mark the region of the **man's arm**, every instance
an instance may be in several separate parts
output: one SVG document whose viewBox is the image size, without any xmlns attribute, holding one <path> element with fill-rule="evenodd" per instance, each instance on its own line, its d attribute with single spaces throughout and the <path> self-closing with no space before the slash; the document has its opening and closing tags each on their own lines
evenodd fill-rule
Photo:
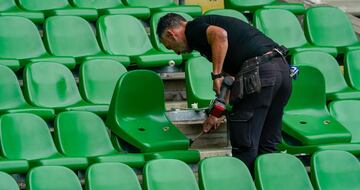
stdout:
<svg viewBox="0 0 360 190">
<path fill-rule="evenodd" d="M 227 34 L 226 30 L 222 29 L 223 28 L 216 26 L 212 25 L 208 27 L 206 31 L 207 39 L 208 42 L 211 47 L 212 55 L 213 69 L 213 73 L 216 74 L 220 74 L 222 71 L 223 64 L 224 62 L 228 47 L 228 43 Z M 214 90 L 217 94 L 219 94 L 222 80 L 224 78 L 222 78 L 214 80 L 213 86 Z"/>
</svg>

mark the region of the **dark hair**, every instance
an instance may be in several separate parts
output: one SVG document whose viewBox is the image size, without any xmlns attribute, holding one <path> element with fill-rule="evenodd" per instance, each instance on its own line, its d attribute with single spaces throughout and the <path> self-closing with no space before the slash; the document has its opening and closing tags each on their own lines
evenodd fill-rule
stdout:
<svg viewBox="0 0 360 190">
<path fill-rule="evenodd" d="M 181 21 L 182 22 L 186 22 L 185 18 L 178 14 L 173 13 L 169 13 L 162 17 L 161 17 L 158 23 L 157 28 L 157 34 L 159 38 L 160 38 L 164 31 L 168 28 L 172 28 L 180 26 Z"/>
</svg>

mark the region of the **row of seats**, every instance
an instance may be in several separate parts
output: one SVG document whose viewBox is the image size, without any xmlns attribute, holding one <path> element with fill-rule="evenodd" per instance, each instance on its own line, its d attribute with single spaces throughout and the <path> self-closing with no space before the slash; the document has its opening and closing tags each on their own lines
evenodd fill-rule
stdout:
<svg viewBox="0 0 360 190">
<path fill-rule="evenodd" d="M 142 0 L 119 0 L 94 0 L 90 1 L 86 0 L 45 0 L 47 1 L 39 0 L 2 0 L 0 7 L 0 16 L 21 16 L 29 19 L 36 23 L 39 23 L 43 22 L 45 17 L 56 16 L 79 16 L 91 21 L 95 20 L 102 15 L 125 14 L 133 15 L 141 19 L 148 19 L 152 13 L 153 14 L 157 12 L 170 11 L 184 12 L 193 16 L 197 16 L 201 15 L 202 11 L 201 7 L 196 5 L 178 5 L 172 0 L 154 0 L 150 1 Z"/>
<path fill-rule="evenodd" d="M 93 113 L 82 111 L 71 111 L 58 114 L 54 122 L 54 137 L 52 138 L 47 123 L 39 117 L 33 114 L 23 113 L 6 114 L 0 117 L 0 142 L 1 148 L 0 171 L 5 171 L 11 173 L 24 173 L 30 168 L 37 166 L 65 166 L 69 168 L 77 170 L 86 168 L 89 164 L 107 162 L 119 162 L 127 164 L 133 167 L 142 167 L 146 160 L 150 160 L 160 158 L 172 158 L 182 160 L 189 163 L 199 162 L 199 155 L 198 151 L 187 150 L 186 146 L 180 147 L 175 144 L 185 143 L 178 139 L 173 138 L 169 141 L 169 136 L 175 137 L 176 129 L 170 128 L 167 130 L 172 130 L 172 134 L 166 134 L 153 140 L 150 135 L 146 135 L 146 132 L 151 132 L 156 135 L 154 130 L 140 131 L 132 131 L 137 134 L 127 135 L 135 138 L 143 138 L 138 144 L 145 142 L 149 149 L 141 150 L 144 154 L 140 153 L 127 153 L 119 146 L 114 147 L 111 141 L 105 125 L 101 118 Z M 183 141 L 188 141 L 184 136 Z M 161 143 L 164 143 L 159 147 Z"/>
<path fill-rule="evenodd" d="M 244 163 L 235 158 L 229 157 L 216 157 L 206 158 L 199 163 L 199 185 L 197 182 L 190 167 L 183 162 L 171 159 L 160 159 L 147 162 L 143 169 L 143 189 L 154 190 L 166 190 L 170 189 L 179 190 L 187 189 L 192 190 L 213 190 L 224 189 L 228 190 L 243 189 L 251 190 L 260 189 L 269 189 L 284 190 L 288 189 L 299 190 L 307 190 L 320 189 L 333 190 L 342 189 L 353 190 L 358 189 L 360 183 L 358 179 L 360 172 L 360 164 L 356 157 L 347 152 L 341 151 L 321 151 L 314 154 L 311 161 L 311 182 L 304 166 L 298 158 L 288 154 L 280 153 L 266 154 L 258 157 L 255 163 L 255 184 L 253 181 L 250 173 Z M 120 163 L 99 163 L 91 165 L 87 169 L 85 179 L 85 189 L 90 190 L 119 189 L 133 189 L 142 190 L 141 186 L 134 171 L 127 165 Z M 40 166 L 29 171 L 26 178 L 27 189 L 32 190 L 48 189 L 46 190 L 57 189 L 81 190 L 82 188 L 79 180 L 74 172 L 67 168 L 59 166 Z M 0 187 L 6 187 L 10 190 L 19 190 L 15 180 L 5 173 L 0 172 Z"/>
<path fill-rule="evenodd" d="M 302 14 L 305 10 L 304 4 L 300 3 L 285 3 L 278 0 L 224 0 L 225 9 L 226 8 L 237 10 L 241 12 L 248 12 L 252 13 L 257 12 L 255 11 L 262 8 L 271 9 L 281 9 L 288 10 L 296 14 Z"/>
</svg>

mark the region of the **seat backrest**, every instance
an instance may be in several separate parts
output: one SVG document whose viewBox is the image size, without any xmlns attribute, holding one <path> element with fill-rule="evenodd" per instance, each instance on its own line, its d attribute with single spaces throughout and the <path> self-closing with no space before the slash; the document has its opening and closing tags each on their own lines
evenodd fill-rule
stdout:
<svg viewBox="0 0 360 190">
<path fill-rule="evenodd" d="M 34 168 L 33 169 L 29 171 L 26 177 L 26 181 L 27 187 L 28 190 L 61 190 L 59 189 L 66 190 L 82 190 L 81 184 L 78 178 L 75 173 L 71 170 L 65 167 L 59 166 L 42 166 Z"/>
<path fill-rule="evenodd" d="M 297 66 L 302 65 L 308 65 L 317 68 L 322 74 L 325 80 L 325 84 L 326 92 L 327 93 L 337 92 L 345 89 L 348 88 L 348 87 L 344 78 L 341 72 L 340 67 L 336 59 L 329 54 L 324 52 L 316 51 L 306 51 L 304 52 L 300 52 L 292 56 L 292 63 Z"/>
<path fill-rule="evenodd" d="M 79 78 L 80 80 L 79 84 L 79 88 L 85 100 L 94 104 L 110 104 L 113 93 L 117 82 L 120 77 L 127 71 L 125 67 L 120 63 L 114 60 L 97 59 L 93 60 L 87 61 L 82 64 L 80 68 L 80 74 Z"/>
<path fill-rule="evenodd" d="M 142 190 L 137 177 L 134 171 L 128 166 L 122 163 L 97 163 L 99 164 L 94 164 L 89 167 L 86 172 L 85 189 L 88 190 L 98 190 L 111 189 L 134 190 Z"/>
<path fill-rule="evenodd" d="M 0 130 L 1 146 L 2 152 L 4 156 L 10 159 L 25 159 L 30 160 L 49 157 L 58 153 L 56 149 L 53 141 L 48 127 L 45 121 L 38 116 L 32 114 L 24 113 L 16 113 L 12 114 L 6 114 L 0 117 Z"/>
<path fill-rule="evenodd" d="M 145 189 L 150 190 L 166 190 L 170 189 L 175 190 L 185 190 L 183 189 L 192 190 L 197 190 L 199 189 L 194 175 L 192 171 L 188 165 L 183 162 L 178 160 L 166 159 L 160 159 L 158 160 L 154 160 L 150 161 L 145 165 L 143 173 L 144 177 L 144 183 Z"/>
<path fill-rule="evenodd" d="M 283 45 L 289 48 L 293 48 L 302 46 L 308 43 L 307 42 L 304 33 L 299 22 L 297 18 L 294 14 L 289 11 L 280 9 L 261 9 L 256 11 L 254 17 L 254 25 L 261 31 L 266 35 L 278 43 Z"/>
<path fill-rule="evenodd" d="M 15 74 L 11 69 L 5 66 L 0 65 L 0 112 L 10 109 L 15 108 L 17 108 L 27 104 L 22 93 L 19 83 Z"/>
<path fill-rule="evenodd" d="M 212 63 L 203 57 L 195 57 L 197 58 L 192 58 L 188 60 L 185 66 L 185 74 L 186 86 L 187 98 L 188 106 L 191 107 L 191 104 L 196 103 L 198 104 L 198 107 L 208 107 L 210 103 L 215 97 L 215 93 L 212 89 L 213 84 L 210 75 L 208 74 L 212 72 Z"/>
<path fill-rule="evenodd" d="M 105 51 L 110 54 L 119 55 L 125 55 L 129 56 L 136 55 L 140 55 L 145 53 L 153 48 L 144 27 L 140 21 L 136 18 L 132 16 L 128 15 L 110 15 L 106 16 L 103 16 L 98 19 L 97 26 L 98 33 L 104 50 Z"/>
<path fill-rule="evenodd" d="M 285 190 L 289 189 L 298 190 L 313 190 L 311 182 L 304 166 L 300 160 L 294 156 L 289 154 L 281 153 L 273 153 L 269 154 L 265 154 L 260 156 L 256 159 L 255 168 L 255 181 L 258 189 L 270 189 Z"/>
<path fill-rule="evenodd" d="M 200 162 L 199 169 L 199 183 L 200 189 L 207 190 L 216 190 L 220 189 L 233 190 L 241 189 L 254 190 L 256 189 L 253 181 L 249 171 L 245 164 L 237 158 L 229 157 L 212 157 L 204 159 Z"/>
<path fill-rule="evenodd" d="M 4 172 L 1 172 L 0 170 L 0 185 L 1 189 L 6 190 L 19 190 L 19 187 L 17 183 L 14 178 L 13 178 L 8 174 Z"/>
<path fill-rule="evenodd" d="M 257 6 L 269 4 L 274 2 L 277 0 L 224 0 L 224 3 L 226 8 L 231 8 L 232 6 L 230 5 L 237 6 Z"/>
<path fill-rule="evenodd" d="M 116 152 L 111 143 L 109 135 L 106 130 L 106 127 L 101 118 L 95 114 L 90 112 L 80 111 L 69 111 L 58 114 L 55 124 L 55 128 L 54 139 L 60 152 L 67 156 L 80 157 L 89 157 L 114 153 Z"/>
<path fill-rule="evenodd" d="M 299 110 L 326 110 L 326 103 L 325 84 L 324 77 L 318 69 L 311 66 L 299 66 L 300 71 L 301 69 L 301 74 L 299 74 L 298 79 L 292 82 L 293 86 L 292 87 L 292 93 L 288 102 L 285 108 L 286 112 L 289 112 Z"/>
<path fill-rule="evenodd" d="M 46 54 L 46 51 L 37 28 L 34 23 L 27 19 L 23 17 L 11 16 L 2 16 L 0 19 L 0 58 L 21 59 L 37 57 Z"/>
<path fill-rule="evenodd" d="M 330 190 L 343 189 L 352 190 L 359 189 L 360 185 L 360 179 L 359 181 L 360 171 L 360 164 L 358 159 L 353 155 L 351 153 L 339 150 L 326 150 L 317 152 L 312 156 L 311 161 L 311 175 L 313 183 L 315 188 L 321 190 Z"/>
<path fill-rule="evenodd" d="M 163 52 L 176 53 L 172 50 L 167 49 L 162 43 L 161 43 L 156 31 L 157 29 L 158 23 L 161 17 L 165 16 L 167 14 L 171 12 L 159 12 L 152 15 L 150 21 L 150 35 L 151 41 L 154 47 L 159 50 Z M 185 13 L 177 12 L 172 12 L 178 14 L 185 18 L 188 21 L 190 21 L 194 19 L 189 15 Z"/>
<path fill-rule="evenodd" d="M 14 0 L 3 0 L 1 1 L 0 2 L 0 11 L 7 11 L 13 9 L 11 8 L 16 8 L 16 4 Z"/>
<path fill-rule="evenodd" d="M 175 2 L 171 0 L 153 0 L 149 1 L 139 0 L 123 0 L 124 3 L 129 6 L 144 6 L 150 8 L 156 8 L 170 6 L 176 6 Z"/>
<path fill-rule="evenodd" d="M 351 132 L 352 136 L 351 142 L 354 143 L 359 143 L 360 141 L 360 119 L 358 116 L 358 112 L 360 109 L 360 101 L 358 100 L 343 100 L 339 101 L 334 101 L 330 102 L 329 107 L 330 112 L 332 116 Z"/>
<path fill-rule="evenodd" d="M 212 9 L 207 11 L 203 14 L 206 15 L 217 15 L 233 17 L 241 20 L 247 23 L 249 23 L 249 22 L 245 15 L 244 15 L 240 12 L 233 9 Z"/>
<path fill-rule="evenodd" d="M 21 7 L 22 8 L 26 10 L 35 11 L 41 11 L 54 9 L 58 9 L 65 8 L 70 6 L 67 0 L 45 0 L 47 1 L 41 0 L 18 0 L 18 2 Z"/>
<path fill-rule="evenodd" d="M 164 85 L 159 75 L 152 71 L 144 70 L 136 70 L 134 71 L 129 71 L 121 76 L 115 88 L 115 89 L 110 106 L 107 119 L 107 126 L 117 135 L 134 146 L 138 148 L 143 152 L 154 151 L 183 149 L 187 149 L 189 145 L 188 139 L 173 125 L 171 123 L 165 114 L 164 89 Z"/>
<path fill-rule="evenodd" d="M 355 50 L 351 51 L 348 51 L 345 56 L 344 67 L 344 72 L 345 78 L 350 86 L 355 89 L 360 90 L 360 50 Z"/>
<path fill-rule="evenodd" d="M 44 26 L 45 32 L 44 38 L 50 52 L 57 56 L 72 56 L 77 57 L 81 56 L 94 55 L 101 52 L 100 48 L 98 44 L 94 33 L 90 25 L 87 21 L 80 17 L 72 16 L 54 16 L 46 19 Z"/>
<path fill-rule="evenodd" d="M 60 107 L 65 107 L 79 102 L 82 100 L 78 91 L 75 80 L 70 70 L 65 66 L 61 64 L 53 62 L 36 62 L 26 66 L 24 73 L 25 94 L 27 95 L 31 103 L 38 106 L 55 108 Z"/>
<path fill-rule="evenodd" d="M 87 8 L 102 9 L 111 8 L 120 7 L 124 6 L 121 0 L 91 0 L 93 1 L 85 0 L 71 0 L 73 4 L 77 7 L 82 8 Z"/>
<path fill-rule="evenodd" d="M 348 17 L 345 12 L 340 9 L 336 7 L 324 6 L 320 6 L 307 9 L 304 20 L 304 28 L 306 32 L 308 38 L 310 42 L 316 45 L 321 46 L 345 46 L 350 45 L 358 41 L 355 33 L 351 23 Z"/>
</svg>

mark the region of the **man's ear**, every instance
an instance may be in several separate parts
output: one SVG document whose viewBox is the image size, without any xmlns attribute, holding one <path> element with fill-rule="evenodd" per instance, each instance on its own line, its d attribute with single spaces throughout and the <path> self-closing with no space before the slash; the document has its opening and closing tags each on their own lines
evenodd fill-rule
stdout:
<svg viewBox="0 0 360 190">
<path fill-rule="evenodd" d="M 174 38 L 175 34 L 172 30 L 169 29 L 168 28 L 165 32 L 166 37 L 168 37 L 172 39 Z"/>
</svg>

